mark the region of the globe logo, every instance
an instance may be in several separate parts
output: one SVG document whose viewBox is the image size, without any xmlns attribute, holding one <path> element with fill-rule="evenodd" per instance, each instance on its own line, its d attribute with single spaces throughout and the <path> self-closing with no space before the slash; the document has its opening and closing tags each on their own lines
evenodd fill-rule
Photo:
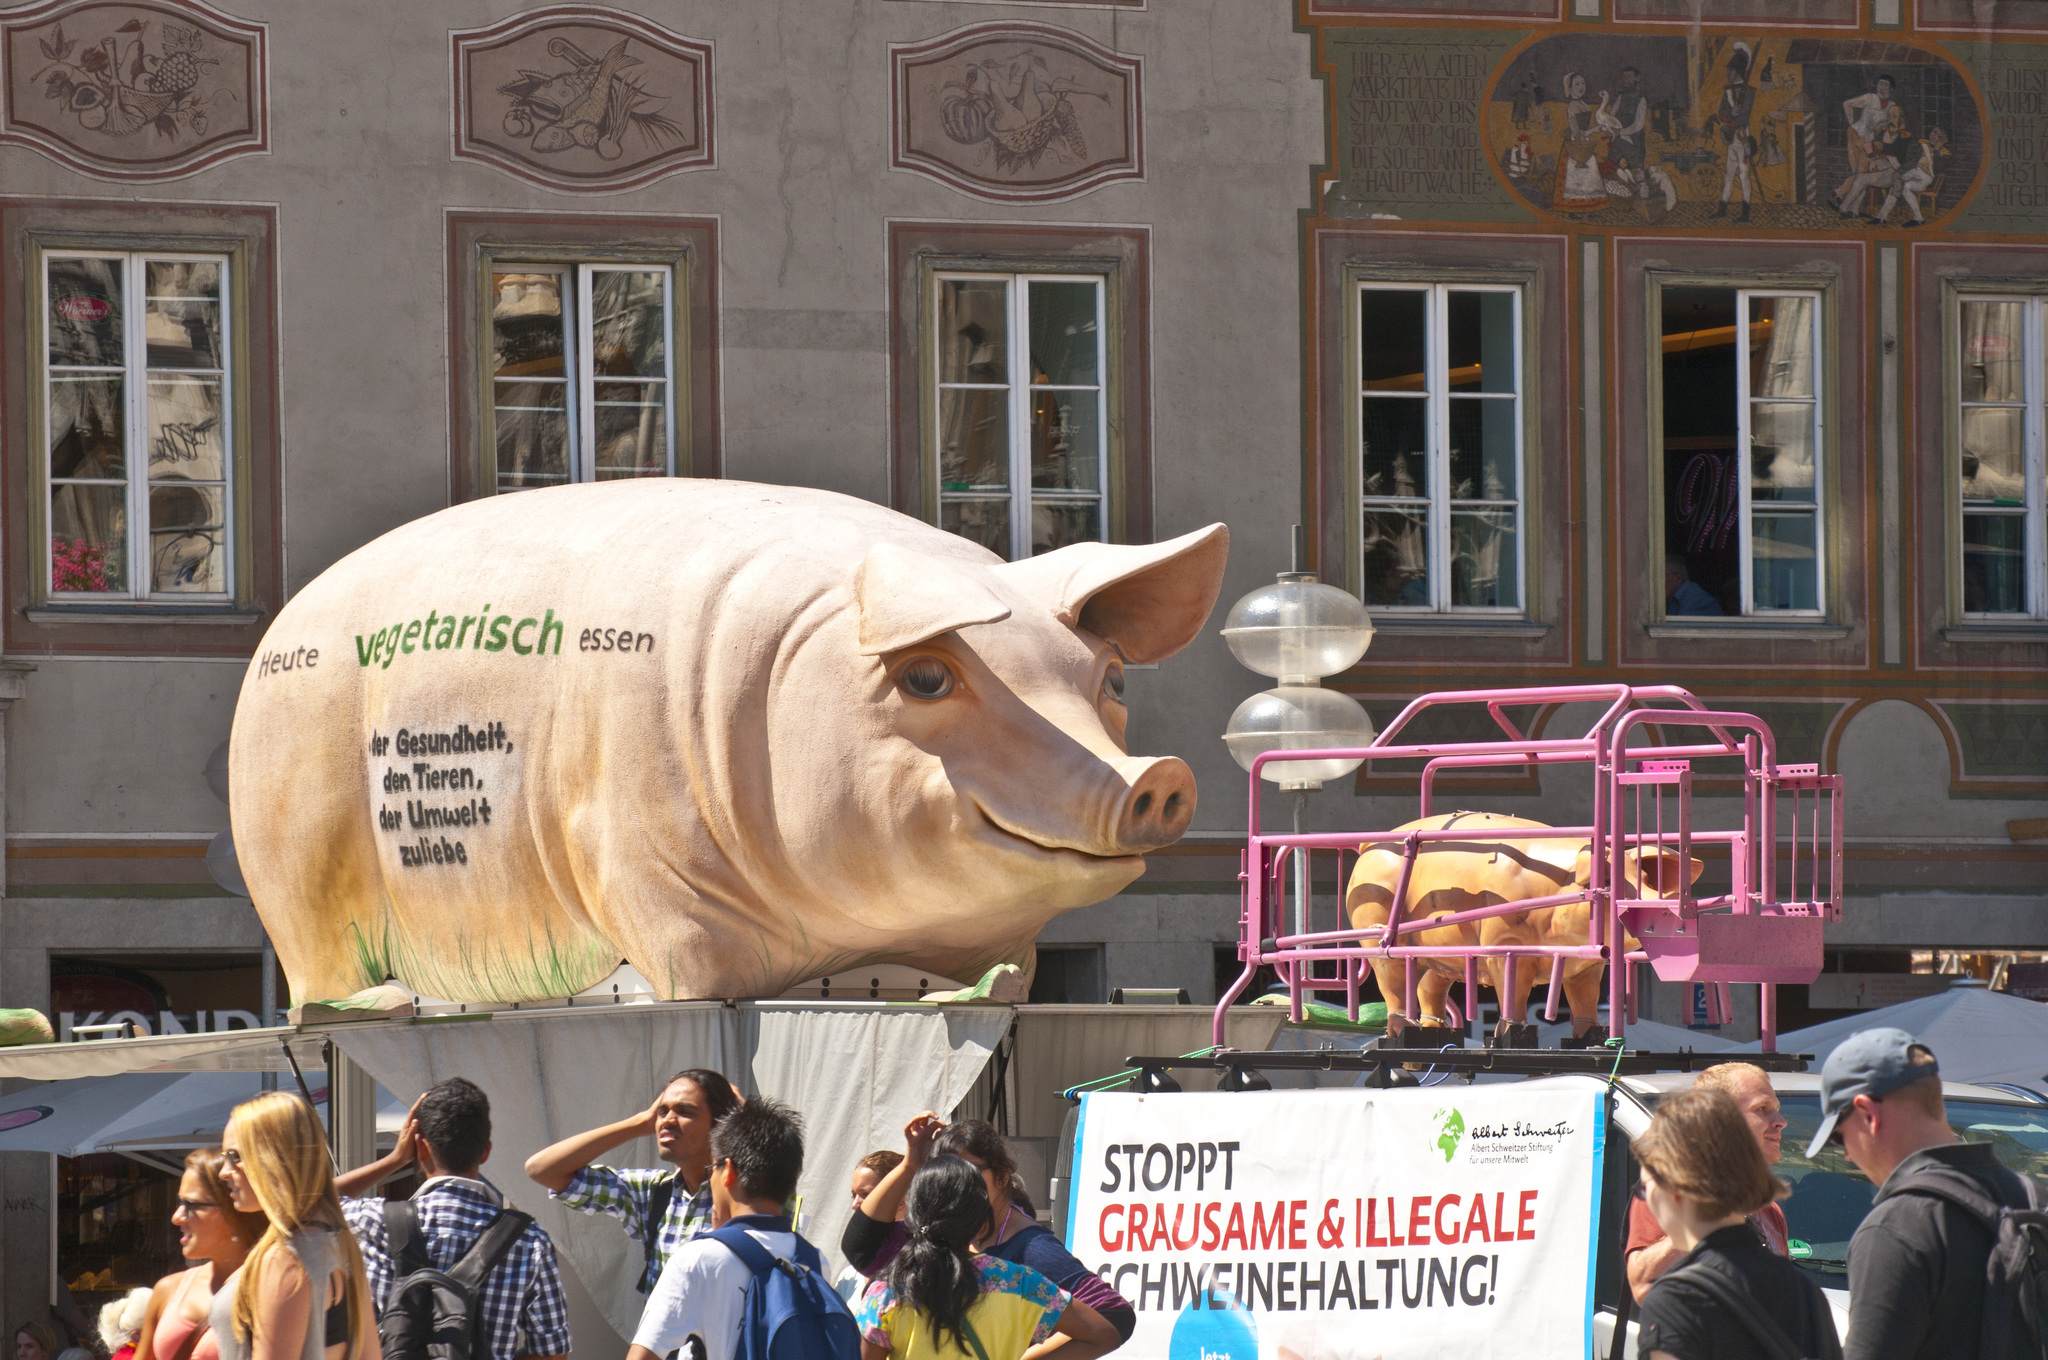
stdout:
<svg viewBox="0 0 2048 1360">
<path fill-rule="evenodd" d="M 1434 1144 L 1442 1153 L 1447 1164 L 1451 1161 L 1466 1132 L 1466 1124 L 1460 1111 L 1455 1108 L 1437 1110 L 1433 1116 L 1438 1133 Z"/>
</svg>

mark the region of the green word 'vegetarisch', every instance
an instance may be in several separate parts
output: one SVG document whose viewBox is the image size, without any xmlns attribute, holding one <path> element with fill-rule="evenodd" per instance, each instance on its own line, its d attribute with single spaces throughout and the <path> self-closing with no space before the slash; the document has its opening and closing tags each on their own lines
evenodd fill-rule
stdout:
<svg viewBox="0 0 2048 1360">
<path fill-rule="evenodd" d="M 519 655 L 559 655 L 565 624 L 548 608 L 543 618 L 518 618 L 508 613 L 492 614 L 488 603 L 477 614 L 464 616 L 431 612 L 426 618 L 393 624 L 368 637 L 355 635 L 359 666 L 389 668 L 398 655 L 430 650 L 479 650 L 498 653 L 509 647 Z"/>
</svg>

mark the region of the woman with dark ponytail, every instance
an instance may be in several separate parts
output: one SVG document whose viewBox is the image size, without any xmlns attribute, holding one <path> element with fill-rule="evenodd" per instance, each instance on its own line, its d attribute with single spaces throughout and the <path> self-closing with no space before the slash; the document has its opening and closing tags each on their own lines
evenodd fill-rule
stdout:
<svg viewBox="0 0 2048 1360">
<path fill-rule="evenodd" d="M 1029 1267 L 975 1253 L 975 1242 L 990 1235 L 995 1224 L 982 1174 L 958 1156 L 933 1157 L 913 1178 L 908 1193 L 907 1241 L 865 1293 L 856 1314 L 862 1333 L 862 1360 L 1040 1360 L 1058 1349 L 1060 1360 L 1094 1360 L 1120 1344 L 1121 1336 L 1101 1315 Z"/>
<path fill-rule="evenodd" d="M 901 1228 L 892 1221 L 910 1180 L 931 1156 L 953 1156 L 964 1160 L 981 1175 L 991 1223 L 978 1248 L 997 1260 L 1032 1268 L 1099 1314 L 1116 1330 L 1119 1345 L 1133 1334 L 1136 1318 L 1131 1304 L 1066 1250 L 1057 1236 L 1036 1220 L 1036 1212 L 1003 1136 L 990 1124 L 980 1120 L 962 1120 L 946 1126 L 928 1112 L 906 1127 L 907 1159 L 884 1177 L 851 1217 L 841 1247 L 856 1269 L 876 1278 L 888 1264 L 901 1242 Z"/>
</svg>

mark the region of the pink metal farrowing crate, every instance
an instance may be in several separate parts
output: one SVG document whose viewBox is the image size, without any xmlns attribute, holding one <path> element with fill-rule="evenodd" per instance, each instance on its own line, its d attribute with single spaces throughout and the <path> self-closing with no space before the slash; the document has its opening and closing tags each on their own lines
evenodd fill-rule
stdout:
<svg viewBox="0 0 2048 1360">
<path fill-rule="evenodd" d="M 1628 967 L 1615 967 L 1613 943 L 1633 934 L 1643 947 L 1624 953 L 1624 962 L 1648 961 L 1662 980 L 1711 983 L 1725 1015 L 1729 982 L 1761 983 L 1761 1048 L 1775 1051 L 1777 982 L 1808 982 L 1822 970 L 1822 925 L 1841 917 L 1843 777 L 1819 774 L 1814 765 L 1779 765 L 1770 726 L 1752 714 L 1710 710 L 1683 687 L 1607 684 L 1437 692 L 1419 696 L 1365 748 L 1271 752 L 1258 756 L 1250 775 L 1247 846 L 1242 860 L 1241 975 L 1216 1007 L 1213 1038 L 1224 1048 L 1228 1010 L 1262 965 L 1271 965 L 1289 989 L 1291 1017 L 1301 1020 L 1303 992 L 1342 990 L 1355 1022 L 1361 985 L 1372 959 L 1406 959 L 1405 1016 L 1416 1016 L 1417 958 L 1463 958 L 1467 1009 L 1476 1010 L 1478 959 L 1512 955 L 1551 963 L 1545 1019 L 1556 1020 L 1563 963 L 1570 958 L 1606 960 L 1609 1029 L 1619 1038 L 1635 1018 L 1638 996 Z M 1362 758 L 1371 763 L 1422 759 L 1417 819 L 1430 816 L 1433 785 L 1439 770 L 1590 764 L 1594 773 L 1591 825 L 1502 830 L 1482 827 L 1406 832 L 1266 833 L 1260 826 L 1261 770 L 1272 761 Z M 1589 885 L 1582 890 L 1498 904 L 1445 916 L 1402 919 L 1401 907 L 1414 857 L 1424 843 L 1497 840 L 1512 838 L 1585 841 L 1594 853 Z M 1592 904 L 1589 942 L 1583 945 L 1437 947 L 1401 943 L 1402 936 L 1433 927 L 1584 900 Z M 1729 891 L 1697 898 L 1689 881 L 1672 898 L 1626 898 L 1625 857 L 1632 851 L 1670 849 L 1683 862 L 1705 845 L 1727 847 Z M 1400 845 L 1405 859 L 1392 915 L 1385 926 L 1352 928 L 1342 912 L 1350 865 L 1368 842 Z M 1483 704 L 1503 735 L 1497 740 L 1401 744 L 1399 734 L 1427 708 Z M 1506 709 L 1591 701 L 1609 705 L 1584 738 L 1535 740 L 1522 735 Z M 1694 828 L 1693 762 L 1731 763 L 1706 777 L 1741 779 L 1741 818 L 1736 830 Z M 1304 856 L 1302 884 L 1313 886 L 1320 855 L 1335 855 L 1337 929 L 1312 930 L 1313 892 L 1298 895 L 1296 928 L 1286 927 L 1287 877 L 1294 857 Z M 1654 724 L 1672 744 L 1631 747 L 1630 738 Z M 1335 964 L 1335 975 L 1314 975 L 1315 964 Z"/>
</svg>

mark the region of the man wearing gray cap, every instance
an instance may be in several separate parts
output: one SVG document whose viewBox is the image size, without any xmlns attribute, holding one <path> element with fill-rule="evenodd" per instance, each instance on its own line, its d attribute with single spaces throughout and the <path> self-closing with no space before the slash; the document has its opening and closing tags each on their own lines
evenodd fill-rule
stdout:
<svg viewBox="0 0 2048 1360">
<path fill-rule="evenodd" d="M 1947 1122 L 1938 1065 L 1932 1052 L 1899 1029 L 1883 1028 L 1858 1032 L 1828 1055 L 1822 1074 L 1822 1120 L 1807 1152 L 1812 1159 L 1834 1141 L 1878 1189 L 1874 1203 L 1849 1245 L 1850 1326 L 1843 1352 L 1846 1360 L 1977 1360 L 1992 1232 L 1977 1216 L 1939 1194 L 1939 1186 L 1951 1185 L 1967 1196 L 2017 1208 L 2029 1203 L 2023 1182 L 1997 1161 L 1990 1143 L 1964 1143 Z"/>
</svg>

